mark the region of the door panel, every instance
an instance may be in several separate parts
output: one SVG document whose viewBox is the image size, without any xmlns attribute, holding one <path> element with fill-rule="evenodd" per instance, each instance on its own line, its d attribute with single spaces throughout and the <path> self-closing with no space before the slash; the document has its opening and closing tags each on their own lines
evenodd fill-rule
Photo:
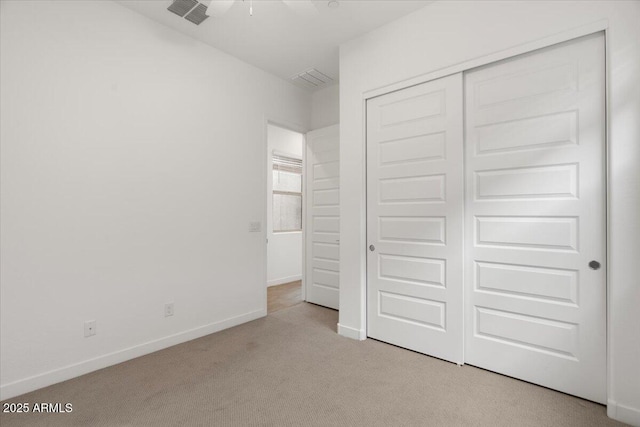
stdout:
<svg viewBox="0 0 640 427">
<path fill-rule="evenodd" d="M 594 35 L 487 66 L 465 74 L 466 261 L 465 362 L 474 365 L 602 403 L 606 401 L 605 240 L 604 106 L 604 40 L 602 35 Z M 597 260 L 604 267 L 595 271 L 588 267 L 590 260 Z"/>
<path fill-rule="evenodd" d="M 306 195 L 305 214 L 307 230 L 305 236 L 305 287 L 306 301 L 338 310 L 339 296 L 339 261 L 340 257 L 339 234 L 340 221 L 339 212 L 339 127 L 337 125 L 307 133 L 306 170 Z"/>
<path fill-rule="evenodd" d="M 463 192 L 462 145 L 462 76 L 458 74 L 375 98 L 367 102 L 367 244 L 376 246 L 374 251 L 368 251 L 367 267 L 368 271 L 368 336 L 457 363 L 462 363 L 462 290 Z"/>
</svg>

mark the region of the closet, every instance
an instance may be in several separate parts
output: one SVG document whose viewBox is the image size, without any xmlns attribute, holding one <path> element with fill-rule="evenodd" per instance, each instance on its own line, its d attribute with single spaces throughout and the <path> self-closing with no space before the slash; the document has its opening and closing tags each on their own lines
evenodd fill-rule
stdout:
<svg viewBox="0 0 640 427">
<path fill-rule="evenodd" d="M 602 403 L 606 401 L 606 272 L 605 79 L 604 34 L 596 34 L 407 88 L 367 100 L 367 330 L 370 337 L 456 363 L 473 365 Z"/>
</svg>

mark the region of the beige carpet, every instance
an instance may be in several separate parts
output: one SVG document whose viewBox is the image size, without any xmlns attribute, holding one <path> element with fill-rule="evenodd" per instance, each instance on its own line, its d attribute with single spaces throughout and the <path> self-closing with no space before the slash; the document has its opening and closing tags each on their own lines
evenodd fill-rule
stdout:
<svg viewBox="0 0 640 427">
<path fill-rule="evenodd" d="M 336 335 L 337 312 L 305 303 L 275 312 L 265 318 L 102 370 L 13 399 L 22 402 L 69 402 L 74 405 L 72 414 L 1 414 L 1 427 L 20 426 L 441 426 L 595 426 L 622 425 L 607 418 L 603 406 L 468 366 L 462 367 L 372 340 L 359 342 Z"/>
</svg>

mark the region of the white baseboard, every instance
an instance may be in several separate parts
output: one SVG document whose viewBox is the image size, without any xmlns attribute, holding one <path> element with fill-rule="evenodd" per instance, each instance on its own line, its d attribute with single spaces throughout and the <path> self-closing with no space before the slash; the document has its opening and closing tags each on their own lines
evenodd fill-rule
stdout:
<svg viewBox="0 0 640 427">
<path fill-rule="evenodd" d="M 640 409 L 627 406 L 619 404 L 612 400 L 608 400 L 607 405 L 607 416 L 615 420 L 629 424 L 633 426 L 640 426 Z"/>
<path fill-rule="evenodd" d="M 366 340 L 366 331 L 363 329 L 358 329 L 349 327 L 338 323 L 337 327 L 339 335 L 349 338 L 362 341 L 362 340 Z"/>
<path fill-rule="evenodd" d="M 262 309 L 189 330 L 111 353 L 60 368 L 0 386 L 0 400 L 8 399 L 98 370 L 179 344 L 195 339 L 266 316 L 266 309 Z"/>
<path fill-rule="evenodd" d="M 277 279 L 275 279 L 267 281 L 267 287 L 275 286 L 300 280 L 302 279 L 302 275 L 293 275 L 295 276 L 290 276 Z"/>
</svg>

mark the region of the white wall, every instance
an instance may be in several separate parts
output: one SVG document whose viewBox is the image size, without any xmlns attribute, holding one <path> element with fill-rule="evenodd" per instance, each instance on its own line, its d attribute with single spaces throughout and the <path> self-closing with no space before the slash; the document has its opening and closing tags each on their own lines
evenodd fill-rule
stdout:
<svg viewBox="0 0 640 427">
<path fill-rule="evenodd" d="M 318 129 L 333 125 L 338 124 L 340 119 L 339 108 L 339 86 L 337 83 L 330 86 L 314 91 L 312 95 L 311 108 L 311 117 L 310 122 L 312 131 Z"/>
<path fill-rule="evenodd" d="M 275 118 L 308 128 L 310 95 L 278 78 L 147 19 L 112 1 L 1 2 L 0 28 L 1 154 L 1 399 L 6 398 L 266 314 L 266 233 L 248 233 L 249 221 L 265 221 L 266 119 Z M 97 320 L 97 336 L 83 338 L 83 321 Z M 175 315 L 165 319 L 163 312 L 165 302 L 175 302 Z"/>
<path fill-rule="evenodd" d="M 267 222 L 266 226 L 268 239 L 267 252 L 267 287 L 302 279 L 302 254 L 303 237 L 302 231 L 273 233 L 272 206 L 272 183 L 273 179 L 272 170 L 272 155 L 274 150 L 303 159 L 304 135 L 278 126 L 268 125 L 267 184 Z"/>
<path fill-rule="evenodd" d="M 576 2 L 503 1 L 461 2 L 437 2 L 342 46 L 340 56 L 341 198 L 340 334 L 363 339 L 366 335 L 365 218 L 365 176 L 364 93 L 471 60 L 602 20 L 608 20 L 609 102 L 610 230 L 609 275 L 609 398 L 608 413 L 615 418 L 640 425 L 640 335 L 636 327 L 640 324 L 640 266 L 638 259 L 640 247 L 640 109 L 640 2 L 598 1 Z"/>
</svg>

